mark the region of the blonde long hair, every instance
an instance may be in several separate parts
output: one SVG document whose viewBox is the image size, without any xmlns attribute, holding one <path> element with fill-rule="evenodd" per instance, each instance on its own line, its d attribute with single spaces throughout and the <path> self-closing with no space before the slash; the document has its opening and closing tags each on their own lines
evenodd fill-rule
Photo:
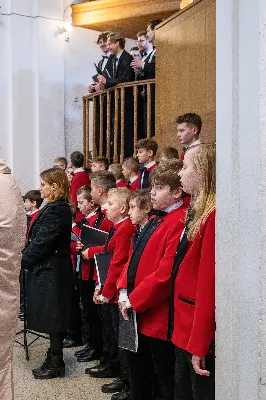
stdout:
<svg viewBox="0 0 266 400">
<path fill-rule="evenodd" d="M 68 203 L 69 199 L 69 184 L 66 173 L 62 169 L 56 168 L 50 168 L 50 169 L 43 171 L 40 175 L 41 178 L 46 182 L 51 185 L 55 183 L 57 186 L 57 188 L 53 193 L 47 200 L 49 203 L 62 199 L 66 200 Z"/>
<path fill-rule="evenodd" d="M 205 222 L 207 218 L 215 208 L 216 192 L 216 148 L 215 144 L 202 144 L 195 149 L 194 148 L 192 159 L 194 166 L 199 176 L 201 187 L 198 195 L 194 201 L 192 212 L 193 217 L 192 218 L 188 225 L 188 239 L 193 240 L 200 230 L 201 224 Z"/>
</svg>

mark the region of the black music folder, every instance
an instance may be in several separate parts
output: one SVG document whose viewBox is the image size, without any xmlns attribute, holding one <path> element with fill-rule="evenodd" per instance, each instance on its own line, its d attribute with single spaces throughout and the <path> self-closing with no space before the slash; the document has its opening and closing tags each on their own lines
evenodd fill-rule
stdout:
<svg viewBox="0 0 266 400">
<path fill-rule="evenodd" d="M 81 242 L 84 246 L 84 250 L 90 247 L 97 246 L 105 245 L 106 241 L 108 237 L 108 233 L 104 231 L 91 227 L 87 225 L 82 225 L 81 234 Z"/>
<path fill-rule="evenodd" d="M 99 284 L 102 286 L 105 284 L 109 269 L 111 259 L 113 256 L 113 252 L 103 252 L 101 253 L 95 254 L 94 259 L 95 259 L 95 263 L 98 279 Z"/>
<path fill-rule="evenodd" d="M 125 320 L 120 311 L 119 314 L 119 335 L 118 346 L 123 349 L 134 352 L 136 353 L 138 349 L 138 340 L 137 323 L 136 314 L 135 310 L 129 309 L 128 308 L 128 312 L 129 320 Z"/>
</svg>

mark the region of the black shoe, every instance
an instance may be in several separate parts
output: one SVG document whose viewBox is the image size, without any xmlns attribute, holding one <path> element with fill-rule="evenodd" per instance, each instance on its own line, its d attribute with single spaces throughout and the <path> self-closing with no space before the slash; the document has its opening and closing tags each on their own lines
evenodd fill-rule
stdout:
<svg viewBox="0 0 266 400">
<path fill-rule="evenodd" d="M 69 337 L 68 337 L 64 339 L 63 344 L 63 348 L 66 348 L 79 347 L 83 345 L 82 339 L 78 340 L 75 340 Z"/>
<path fill-rule="evenodd" d="M 37 374 L 42 370 L 48 368 L 51 358 L 51 350 L 49 347 L 48 350 L 46 354 L 46 358 L 45 360 L 41 366 L 41 367 L 34 369 L 32 371 L 33 374 Z"/>
<path fill-rule="evenodd" d="M 116 378 L 118 374 L 119 373 L 114 372 L 111 368 L 104 366 L 100 367 L 96 368 L 98 367 L 89 368 L 85 370 L 85 373 L 88 374 L 93 377 L 100 378 Z"/>
<path fill-rule="evenodd" d="M 91 349 L 91 347 L 88 343 L 84 348 L 75 352 L 74 355 L 77 357 L 83 355 L 83 353 L 84 353 Z"/>
<path fill-rule="evenodd" d="M 50 379 L 54 378 L 63 377 L 65 376 L 65 364 L 61 355 L 57 356 L 51 355 L 50 361 L 49 362 L 46 366 L 46 368 L 43 364 L 42 367 L 37 371 L 33 374 L 35 379 Z"/>
<path fill-rule="evenodd" d="M 77 361 L 80 362 L 89 362 L 95 360 L 100 359 L 100 357 L 98 353 L 93 349 L 91 349 L 82 355 L 81 356 L 77 356 Z"/>
<path fill-rule="evenodd" d="M 118 378 L 109 384 L 105 384 L 101 387 L 101 391 L 104 393 L 114 393 L 121 392 L 125 387 L 125 385 L 121 379 L 122 378 Z"/>
<path fill-rule="evenodd" d="M 129 389 L 130 388 L 124 388 L 122 392 L 118 393 L 112 395 L 111 400 L 129 400 L 131 399 L 131 395 Z"/>
</svg>

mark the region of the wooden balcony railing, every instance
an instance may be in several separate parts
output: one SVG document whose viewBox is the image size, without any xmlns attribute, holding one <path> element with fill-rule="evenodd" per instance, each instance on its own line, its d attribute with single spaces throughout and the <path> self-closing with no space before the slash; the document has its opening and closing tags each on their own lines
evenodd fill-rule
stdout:
<svg viewBox="0 0 266 400">
<path fill-rule="evenodd" d="M 90 139 L 92 133 L 92 152 L 93 158 L 100 156 L 105 156 L 111 161 L 116 163 L 124 161 L 125 155 L 129 157 L 129 154 L 125 154 L 125 147 L 126 141 L 132 142 L 132 155 L 135 150 L 136 143 L 139 138 L 139 131 L 143 132 L 141 137 L 151 137 L 154 133 L 155 79 L 149 80 L 137 81 L 120 84 L 112 88 L 98 92 L 93 93 L 83 97 L 83 149 L 86 166 L 89 161 Z M 130 113 L 133 122 L 132 133 L 133 137 L 126 137 L 125 134 L 127 119 L 127 113 Z M 143 123 L 139 112 L 143 112 L 144 120 L 143 118 L 144 126 L 138 126 Z M 130 111 L 127 104 L 130 103 Z"/>
</svg>

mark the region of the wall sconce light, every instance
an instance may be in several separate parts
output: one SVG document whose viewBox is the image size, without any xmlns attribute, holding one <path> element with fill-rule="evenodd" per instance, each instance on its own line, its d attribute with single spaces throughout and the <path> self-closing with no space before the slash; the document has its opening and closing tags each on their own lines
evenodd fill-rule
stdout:
<svg viewBox="0 0 266 400">
<path fill-rule="evenodd" d="M 70 32 L 72 30 L 72 26 L 71 23 L 67 22 L 65 22 L 63 26 L 57 26 L 58 32 L 58 34 L 62 34 L 66 32 Z"/>
</svg>

